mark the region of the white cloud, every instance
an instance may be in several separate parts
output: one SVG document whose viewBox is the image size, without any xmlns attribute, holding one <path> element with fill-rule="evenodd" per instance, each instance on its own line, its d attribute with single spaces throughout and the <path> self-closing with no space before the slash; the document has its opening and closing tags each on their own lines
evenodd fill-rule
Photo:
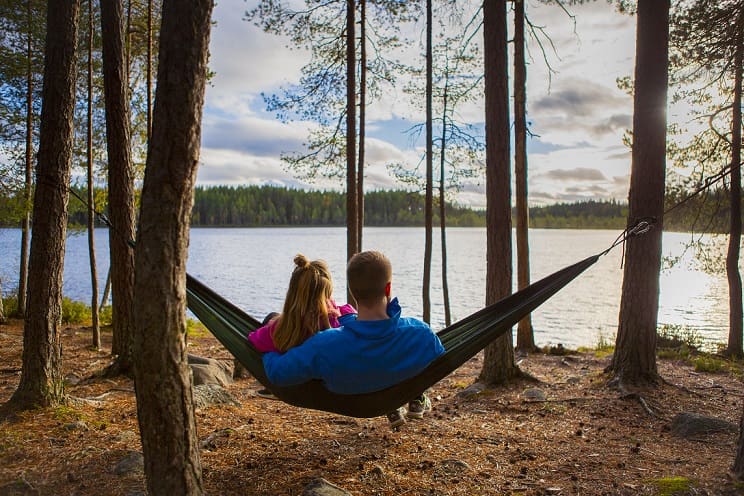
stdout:
<svg viewBox="0 0 744 496">
<path fill-rule="evenodd" d="M 623 131 L 631 125 L 632 99 L 615 86 L 615 79 L 632 74 L 636 19 L 616 13 L 612 5 L 599 1 L 569 8 L 575 13 L 576 27 L 559 7 L 533 3 L 527 7 L 531 21 L 549 33 L 558 54 L 548 53 L 550 64 L 557 72 L 550 77 L 537 45 L 531 42 L 528 72 L 528 118 L 541 143 L 529 157 L 531 203 L 585 199 L 589 196 L 626 198 L 630 156 L 621 143 Z M 281 184 L 308 188 L 307 183 L 294 179 L 281 163 L 280 154 L 300 150 L 312 125 L 300 122 L 282 123 L 266 112 L 261 93 L 274 93 L 282 86 L 295 83 L 308 56 L 307 51 L 287 49 L 288 39 L 264 33 L 243 17 L 257 2 L 218 2 L 213 15 L 218 24 L 212 29 L 210 67 L 217 73 L 207 90 L 203 130 L 202 166 L 197 177 L 200 184 Z M 421 141 L 413 142 L 402 134 L 409 124 L 423 121 L 423 105 L 413 106 L 400 81 L 385 92 L 382 101 L 371 102 L 367 109 L 368 123 L 366 187 L 372 189 L 398 186 L 385 165 L 403 162 L 411 167 L 421 167 Z M 485 206 L 482 178 L 476 178 L 457 195 L 458 202 L 478 207 Z M 477 124 L 483 123 L 483 101 L 481 95 L 457 110 L 462 119 Z M 423 63 L 419 34 L 413 33 L 413 41 L 398 55 L 406 60 Z M 340 181 L 320 180 L 310 186 L 344 188 Z"/>
</svg>

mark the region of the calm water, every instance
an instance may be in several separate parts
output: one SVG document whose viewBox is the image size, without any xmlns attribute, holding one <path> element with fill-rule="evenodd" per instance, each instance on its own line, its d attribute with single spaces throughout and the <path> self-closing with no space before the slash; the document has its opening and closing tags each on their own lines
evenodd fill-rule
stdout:
<svg viewBox="0 0 744 496">
<path fill-rule="evenodd" d="M 327 261 L 335 278 L 335 298 L 340 302 L 345 299 L 346 287 L 344 277 L 346 237 L 344 228 L 270 228 L 214 229 L 192 229 L 188 266 L 189 272 L 254 316 L 261 317 L 270 311 L 280 310 L 296 252 Z M 601 333 L 606 339 L 613 339 L 617 324 L 622 274 L 620 263 L 621 249 L 617 247 L 533 313 L 535 336 L 538 345 L 559 342 L 571 347 L 596 344 Z M 725 342 L 728 330 L 727 287 L 724 275 L 710 276 L 684 263 L 662 275 L 659 323 L 689 326 L 707 340 Z M 393 265 L 393 291 L 400 299 L 406 315 L 420 317 L 422 311 L 421 286 L 423 263 L 424 230 L 420 228 L 366 228 L 363 248 L 380 250 L 387 254 Z M 448 272 L 453 318 L 457 320 L 482 307 L 485 300 L 485 228 L 453 228 L 448 230 Z M 536 230 L 530 231 L 532 281 L 565 266 L 606 249 L 618 235 L 617 231 L 587 230 Z M 87 238 L 81 234 L 69 234 L 65 261 L 64 292 L 70 298 L 87 302 L 90 298 Z M 20 239 L 20 229 L 0 229 L 0 277 L 5 295 L 14 292 L 17 286 Z M 435 232 L 432 284 L 432 321 L 435 328 L 442 328 L 444 320 L 438 232 Z M 108 231 L 100 228 L 95 233 L 101 292 L 108 268 Z M 690 235 L 665 232 L 663 240 L 665 255 L 677 255 Z"/>
</svg>

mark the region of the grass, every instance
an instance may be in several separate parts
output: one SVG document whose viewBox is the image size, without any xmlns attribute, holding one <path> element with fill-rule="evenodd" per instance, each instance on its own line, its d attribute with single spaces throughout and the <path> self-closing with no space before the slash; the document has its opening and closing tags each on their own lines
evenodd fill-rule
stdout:
<svg viewBox="0 0 744 496">
<path fill-rule="evenodd" d="M 598 358 L 604 358 L 613 354 L 615 349 L 614 345 L 609 338 L 605 336 L 603 332 L 598 330 L 597 342 L 594 347 L 579 347 L 577 351 L 584 353 L 592 353 Z"/>
</svg>

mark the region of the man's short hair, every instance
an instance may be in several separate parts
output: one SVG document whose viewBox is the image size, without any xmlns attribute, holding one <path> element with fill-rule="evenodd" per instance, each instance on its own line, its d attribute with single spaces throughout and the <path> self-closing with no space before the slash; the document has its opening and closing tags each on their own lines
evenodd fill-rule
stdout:
<svg viewBox="0 0 744 496">
<path fill-rule="evenodd" d="M 359 302 L 367 302 L 375 300 L 385 296 L 385 287 L 391 281 L 392 275 L 392 267 L 388 258 L 383 254 L 377 251 L 365 251 L 356 254 L 350 259 L 347 265 L 347 279 L 350 291 L 354 297 Z"/>
</svg>

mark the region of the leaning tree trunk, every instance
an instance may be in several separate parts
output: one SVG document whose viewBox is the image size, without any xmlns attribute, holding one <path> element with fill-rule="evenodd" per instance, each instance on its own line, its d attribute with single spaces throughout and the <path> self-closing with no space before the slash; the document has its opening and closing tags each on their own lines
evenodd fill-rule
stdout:
<svg viewBox="0 0 744 496">
<path fill-rule="evenodd" d="M 485 0 L 483 8 L 484 55 L 485 69 L 486 142 L 487 254 L 486 304 L 492 304 L 511 293 L 512 269 L 510 167 L 510 134 L 509 111 L 506 0 Z M 478 379 L 491 384 L 502 383 L 519 374 L 519 370 L 515 365 L 512 333 L 508 332 L 486 348 L 483 367 Z"/>
<path fill-rule="evenodd" d="M 526 72 L 524 26 L 525 21 L 524 0 L 514 0 L 514 56 L 515 156 L 516 211 L 517 276 L 517 287 L 520 291 L 530 285 L 529 236 L 528 185 L 526 139 L 527 135 L 526 114 Z M 517 337 L 517 349 L 524 351 L 532 351 L 536 348 L 530 313 L 518 322 Z"/>
<path fill-rule="evenodd" d="M 346 155 L 347 177 L 346 207 L 347 229 L 347 261 L 357 252 L 359 244 L 357 236 L 359 226 L 358 221 L 358 212 L 356 146 L 356 53 L 355 24 L 355 0 L 347 0 L 346 37 L 346 74 L 347 78 L 346 127 Z M 353 302 L 353 297 L 347 287 L 347 300 Z"/>
<path fill-rule="evenodd" d="M 109 372 L 113 374 L 130 374 L 132 366 L 133 302 L 134 280 L 134 256 L 131 245 L 135 236 L 135 214 L 134 175 L 130 147 L 130 124 L 127 81 L 124 47 L 124 19 L 122 0 L 101 0 L 101 24 L 103 51 L 104 88 L 106 115 L 107 149 L 109 165 L 109 217 L 111 224 L 109 231 L 110 257 L 110 273 L 112 292 L 112 320 L 113 328 L 112 351 L 118 358 Z"/>
<path fill-rule="evenodd" d="M 732 151 L 730 199 L 730 233 L 726 264 L 726 268 L 729 290 L 729 332 L 727 350 L 729 356 L 740 358 L 744 353 L 742 340 L 743 322 L 742 295 L 742 283 L 739 268 L 741 236 L 742 232 L 741 211 L 741 170 L 742 124 L 742 71 L 744 48 L 742 29 L 744 29 L 744 14 L 740 14 L 738 21 L 737 43 L 734 64 L 735 77 L 734 96 L 732 116 Z"/>
<path fill-rule="evenodd" d="M 632 158 L 628 227 L 645 218 L 655 218 L 655 228 L 643 236 L 631 237 L 626 244 L 626 254 L 616 347 L 611 366 L 614 376 L 612 382 L 621 386 L 625 383 L 656 383 L 658 379 L 655 353 L 657 333 L 657 322 L 665 182 L 666 115 L 668 63 L 669 0 L 640 0 L 638 4 Z"/>
<path fill-rule="evenodd" d="M 135 293 L 138 306 L 134 344 L 135 376 L 138 416 L 145 462 L 148 495 L 202 495 L 202 478 L 191 385 L 186 349 L 186 267 L 194 187 L 199 157 L 202 112 L 208 68 L 207 64 L 212 0 L 193 0 L 186 3 L 175 0 L 165 0 L 163 7 L 158 73 L 151 142 L 149 146 L 142 198 L 140 227 L 136 252 L 136 274 Z"/>
<path fill-rule="evenodd" d="M 33 22 L 31 0 L 27 0 L 27 21 L 28 25 L 27 42 L 27 63 L 26 111 L 25 175 L 24 192 L 24 212 L 21 227 L 21 248 L 19 278 L 17 301 L 17 312 L 20 317 L 25 316 L 26 308 L 28 272 L 29 245 L 30 233 L 30 209 L 32 197 L 33 149 L 33 75 L 32 26 Z"/>
<path fill-rule="evenodd" d="M 78 0 L 59 0 L 48 5 L 42 109 L 36 181 L 37 185 L 33 210 L 33 234 L 30 251 L 27 308 L 24 325 L 23 365 L 20 383 L 9 403 L 15 408 L 28 408 L 58 404 L 64 397 L 60 338 L 62 290 L 70 175 L 73 146 L 73 123 L 75 100 L 76 60 L 75 51 L 78 25 L 79 5 Z"/>
</svg>

